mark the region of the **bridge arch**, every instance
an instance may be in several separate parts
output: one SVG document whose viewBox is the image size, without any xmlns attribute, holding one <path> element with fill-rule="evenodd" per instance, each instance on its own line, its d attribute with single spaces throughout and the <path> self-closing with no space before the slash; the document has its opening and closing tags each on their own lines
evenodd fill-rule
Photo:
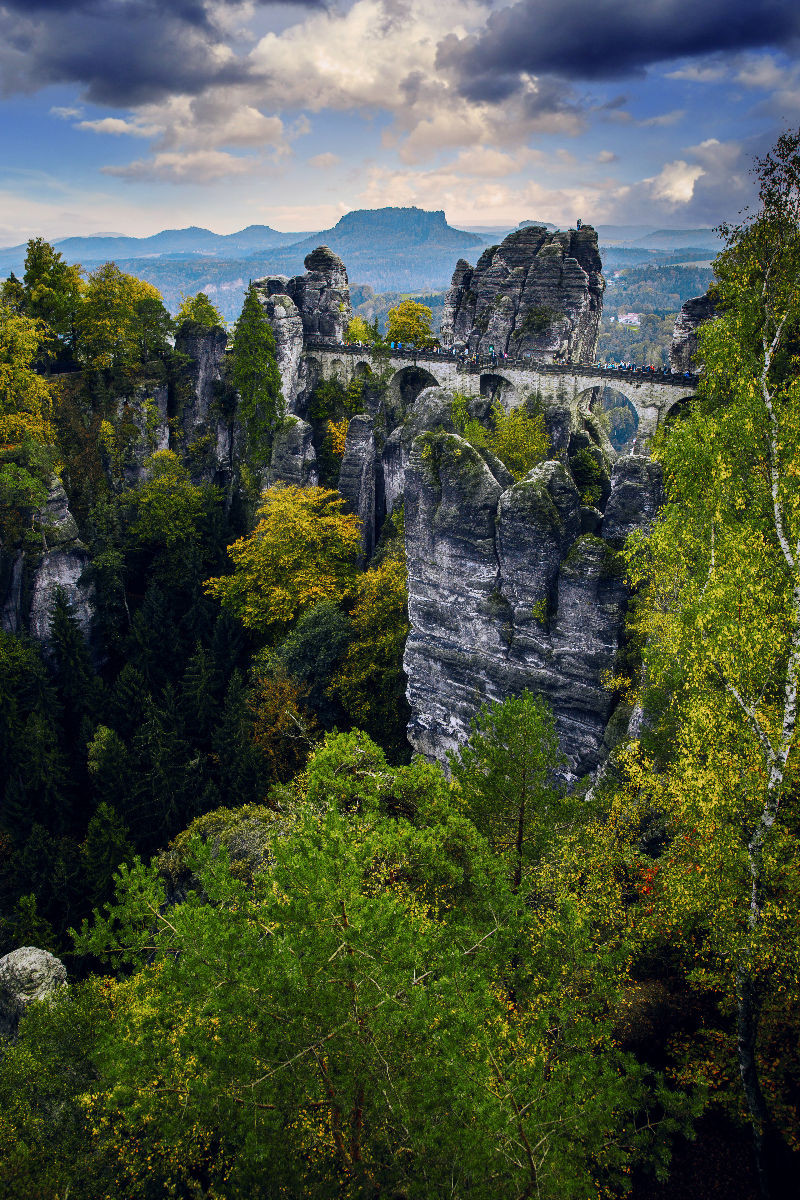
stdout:
<svg viewBox="0 0 800 1200">
<path fill-rule="evenodd" d="M 485 372 L 480 375 L 479 388 L 481 397 L 488 399 L 493 403 L 499 403 L 506 409 L 516 406 L 518 398 L 517 389 L 513 383 L 504 376 L 496 372 Z"/>
<path fill-rule="evenodd" d="M 671 400 L 665 410 L 663 420 L 665 425 L 669 425 L 680 418 L 685 415 L 691 402 L 694 398 L 694 394 L 682 395 L 678 394 L 673 402 Z"/>
<path fill-rule="evenodd" d="M 600 425 L 614 452 L 619 455 L 629 454 L 633 449 L 640 429 L 640 414 L 637 406 L 627 391 L 613 385 L 595 386 L 584 393 L 584 411 L 590 412 L 595 418 L 599 418 Z"/>
<path fill-rule="evenodd" d="M 410 364 L 395 372 L 389 384 L 387 398 L 392 414 L 400 419 L 413 404 L 422 391 L 430 387 L 439 387 L 440 383 L 430 371 L 416 364 Z"/>
</svg>

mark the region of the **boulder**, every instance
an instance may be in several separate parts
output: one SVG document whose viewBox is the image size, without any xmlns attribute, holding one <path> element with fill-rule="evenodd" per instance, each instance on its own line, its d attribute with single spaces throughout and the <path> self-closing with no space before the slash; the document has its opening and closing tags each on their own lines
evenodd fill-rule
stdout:
<svg viewBox="0 0 800 1200">
<path fill-rule="evenodd" d="M 67 983 L 67 972 L 62 962 L 47 951 L 33 947 L 21 947 L 0 958 L 0 1037 L 11 1038 L 15 1036 L 20 1018 L 29 1004 L 54 994 Z"/>
</svg>

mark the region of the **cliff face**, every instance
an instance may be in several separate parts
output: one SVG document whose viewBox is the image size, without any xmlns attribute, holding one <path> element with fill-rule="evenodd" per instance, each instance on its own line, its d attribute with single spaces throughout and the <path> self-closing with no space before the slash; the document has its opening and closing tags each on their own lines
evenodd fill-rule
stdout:
<svg viewBox="0 0 800 1200">
<path fill-rule="evenodd" d="M 694 372 L 698 369 L 694 361 L 698 346 L 697 332 L 699 327 L 716 316 L 715 305 L 707 292 L 701 296 L 689 299 L 683 305 L 676 319 L 669 355 L 671 369 L 677 373 Z"/>
<path fill-rule="evenodd" d="M 53 604 L 57 588 L 62 588 L 72 606 L 79 626 L 88 642 L 91 638 L 94 609 L 94 586 L 83 577 L 90 560 L 87 549 L 80 540 L 78 527 L 68 507 L 67 497 L 61 482 L 53 477 L 47 502 L 36 515 L 35 524 L 42 532 L 41 549 L 21 548 L 0 551 L 0 625 L 6 632 L 15 633 L 26 632 L 46 645 L 50 637 Z"/>
<path fill-rule="evenodd" d="M 485 354 L 493 349 L 516 357 L 528 353 L 540 361 L 594 362 L 605 285 L 595 229 L 585 225 L 581 230 L 549 232 L 543 227 L 532 225 L 510 234 L 499 246 L 487 248 L 473 269 L 463 258 L 457 264 L 444 306 L 441 335 L 444 346 L 468 347 L 470 351 Z"/>
<path fill-rule="evenodd" d="M 225 404 L 226 387 L 223 375 L 228 334 L 221 328 L 206 329 L 190 326 L 179 330 L 176 340 L 176 350 L 187 357 L 185 385 L 178 390 L 174 426 L 173 448 L 185 458 L 196 481 L 229 482 L 235 468 L 240 432 L 232 410 L 234 406 Z"/>
<path fill-rule="evenodd" d="M 660 469 L 647 459 L 620 459 L 613 471 L 605 515 L 598 512 L 600 536 L 581 532 L 583 513 L 579 493 L 567 464 L 545 461 L 520 482 L 508 486 L 497 478 L 487 461 L 458 435 L 441 431 L 419 435 L 413 443 L 405 476 L 405 512 L 411 630 L 404 658 L 411 709 L 410 739 L 417 750 L 440 759 L 468 735 L 470 720 L 485 701 L 499 701 L 526 688 L 544 695 L 552 706 L 563 750 L 576 777 L 595 770 L 605 757 L 607 728 L 615 704 L 603 681 L 621 644 L 627 595 L 616 550 L 629 530 L 646 524 L 660 500 Z"/>
</svg>

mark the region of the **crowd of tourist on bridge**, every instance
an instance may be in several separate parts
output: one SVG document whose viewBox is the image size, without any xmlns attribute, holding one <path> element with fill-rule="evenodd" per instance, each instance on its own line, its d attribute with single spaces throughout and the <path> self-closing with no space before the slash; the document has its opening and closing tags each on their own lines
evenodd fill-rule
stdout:
<svg viewBox="0 0 800 1200">
<path fill-rule="evenodd" d="M 519 357 L 513 357 L 490 346 L 488 353 L 480 354 L 466 346 L 442 347 L 439 343 L 423 348 L 407 343 L 391 341 L 383 345 L 384 352 L 387 348 L 392 357 L 407 357 L 414 360 L 422 358 L 431 361 L 451 360 L 469 370 L 479 370 L 511 368 L 527 368 L 567 370 L 576 369 L 632 373 L 637 376 L 645 375 L 693 380 L 697 377 L 690 372 L 673 372 L 669 366 L 638 365 L 627 361 L 619 362 L 569 363 L 559 351 L 554 354 L 552 362 L 543 362 L 534 358 L 530 352 Z M 316 338 L 307 340 L 307 348 L 335 349 L 351 354 L 369 353 L 376 348 L 372 343 Z"/>
</svg>

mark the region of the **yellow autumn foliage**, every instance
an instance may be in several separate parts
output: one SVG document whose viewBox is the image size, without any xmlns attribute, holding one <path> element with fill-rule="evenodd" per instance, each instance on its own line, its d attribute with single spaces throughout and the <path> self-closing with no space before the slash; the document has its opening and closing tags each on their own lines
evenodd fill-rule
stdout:
<svg viewBox="0 0 800 1200">
<path fill-rule="evenodd" d="M 264 491 L 254 532 L 237 540 L 227 550 L 234 567 L 233 574 L 206 580 L 205 591 L 216 598 L 248 628 L 270 641 L 279 639 L 302 611 L 324 600 L 338 600 L 353 587 L 356 577 L 356 560 L 360 549 L 361 523 L 357 517 L 344 511 L 344 501 L 336 491 L 318 487 L 305 488 L 279 485 Z"/>
</svg>

